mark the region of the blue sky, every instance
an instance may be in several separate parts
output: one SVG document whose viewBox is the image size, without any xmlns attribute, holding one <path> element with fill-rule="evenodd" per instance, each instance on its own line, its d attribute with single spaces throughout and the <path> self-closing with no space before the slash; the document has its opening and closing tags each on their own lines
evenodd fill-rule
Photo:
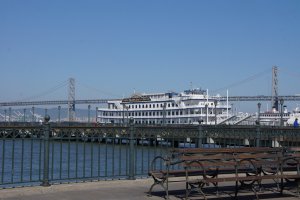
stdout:
<svg viewBox="0 0 300 200">
<path fill-rule="evenodd" d="M 135 92 L 163 92 L 172 90 L 179 92 L 190 87 L 192 81 L 193 87 L 199 87 L 225 95 L 227 90 L 222 89 L 228 87 L 230 95 L 271 95 L 271 68 L 275 65 L 279 66 L 279 94 L 299 94 L 300 56 L 300 0 L 272 0 L 256 1 L 190 0 L 186 1 L 170 0 L 133 1 L 129 0 L 75 0 L 0 0 L 0 67 L 1 71 L 0 102 L 20 100 L 46 100 L 67 99 L 67 82 L 70 77 L 76 78 L 76 99 L 112 98 L 127 96 Z M 253 80 L 240 83 L 253 75 Z"/>
</svg>

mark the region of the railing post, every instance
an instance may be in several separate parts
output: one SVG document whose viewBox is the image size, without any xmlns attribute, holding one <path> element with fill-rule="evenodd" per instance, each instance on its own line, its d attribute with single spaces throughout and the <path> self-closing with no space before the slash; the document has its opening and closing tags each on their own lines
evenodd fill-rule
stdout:
<svg viewBox="0 0 300 200">
<path fill-rule="evenodd" d="M 259 122 L 257 122 L 256 127 L 256 142 L 255 146 L 258 147 L 260 147 L 260 138 L 261 140 L 260 133 L 260 126 Z"/>
<path fill-rule="evenodd" d="M 284 125 L 283 118 L 283 108 L 284 100 L 282 99 L 280 99 L 280 104 L 281 108 L 280 113 L 280 126 L 283 126 Z"/>
<path fill-rule="evenodd" d="M 61 106 L 58 106 L 58 123 L 62 122 L 61 121 Z"/>
<path fill-rule="evenodd" d="M 88 105 L 88 123 L 90 123 L 90 113 L 91 105 Z"/>
<path fill-rule="evenodd" d="M 202 143 L 203 145 L 203 128 L 202 124 L 203 120 L 199 120 L 198 133 L 198 137 L 197 148 L 202 148 L 203 147 Z"/>
<path fill-rule="evenodd" d="M 129 125 L 130 125 L 129 128 L 129 140 L 130 144 L 129 155 L 129 175 L 128 179 L 131 180 L 135 180 L 135 174 L 134 176 L 135 166 L 135 161 L 134 156 L 135 158 L 134 145 L 134 125 L 133 121 L 134 122 L 133 118 L 130 118 Z"/>
<path fill-rule="evenodd" d="M 41 186 L 50 186 L 49 179 L 49 145 L 50 127 L 50 122 L 49 124 L 50 117 L 49 115 L 45 115 L 44 122 L 44 163 L 43 178 Z"/>
<path fill-rule="evenodd" d="M 98 107 L 96 107 L 96 112 L 95 121 L 97 124 L 98 120 Z M 101 121 L 100 120 L 100 122 L 101 122 Z"/>
</svg>

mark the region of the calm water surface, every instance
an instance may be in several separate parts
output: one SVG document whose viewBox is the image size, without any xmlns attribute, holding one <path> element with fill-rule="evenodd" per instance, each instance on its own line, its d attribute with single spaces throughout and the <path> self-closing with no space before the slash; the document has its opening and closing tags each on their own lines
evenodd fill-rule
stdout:
<svg viewBox="0 0 300 200">
<path fill-rule="evenodd" d="M 84 179 L 98 179 L 127 177 L 129 170 L 129 157 L 130 153 L 128 144 L 118 144 L 119 140 L 107 140 L 111 143 L 90 142 L 62 140 L 50 140 L 49 165 L 49 179 L 52 181 L 77 180 Z M 44 148 L 44 141 L 38 138 L 30 139 L 0 139 L 0 185 L 13 184 L 31 182 L 40 182 L 43 178 Z M 135 173 L 138 177 L 147 175 L 150 164 L 155 156 L 163 154 L 167 151 L 168 147 L 156 146 L 150 146 L 148 141 L 144 141 L 145 145 L 135 145 L 135 151 L 134 155 L 135 161 Z M 163 162 L 157 162 L 157 167 L 161 167 Z"/>
</svg>

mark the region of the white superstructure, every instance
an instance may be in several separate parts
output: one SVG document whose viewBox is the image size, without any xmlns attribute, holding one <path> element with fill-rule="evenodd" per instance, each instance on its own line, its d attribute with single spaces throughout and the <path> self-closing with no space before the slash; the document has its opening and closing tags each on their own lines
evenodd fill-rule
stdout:
<svg viewBox="0 0 300 200">
<path fill-rule="evenodd" d="M 293 124 L 296 118 L 299 120 L 300 118 L 300 111 L 299 107 L 297 107 L 292 111 L 294 112 L 290 112 L 286 109 L 288 108 L 284 106 L 282 112 L 282 113 L 274 108 L 272 108 L 272 110 L 264 112 L 259 113 L 259 116 L 257 112 L 256 114 L 251 116 L 251 118 L 247 119 L 240 124 L 247 125 L 255 125 L 259 120 L 259 124 L 265 126 L 280 126 L 282 122 L 283 127 L 284 126 L 293 126 Z"/>
<path fill-rule="evenodd" d="M 130 118 L 133 118 L 135 124 L 190 124 L 199 123 L 200 119 L 205 124 L 213 124 L 221 122 L 230 117 L 230 113 L 229 112 L 231 108 L 228 104 L 228 102 L 222 102 L 218 100 L 220 96 L 208 96 L 206 91 L 199 89 L 195 89 L 191 90 L 187 90 L 181 93 L 170 92 L 166 93 L 146 94 L 135 94 L 128 98 L 121 100 L 108 101 L 108 108 L 98 108 L 98 123 L 110 123 L 119 124 L 128 123 Z"/>
</svg>

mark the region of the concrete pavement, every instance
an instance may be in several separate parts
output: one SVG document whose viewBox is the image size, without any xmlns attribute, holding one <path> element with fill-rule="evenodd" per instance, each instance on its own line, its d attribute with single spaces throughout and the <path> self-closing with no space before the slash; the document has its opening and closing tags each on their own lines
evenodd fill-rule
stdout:
<svg viewBox="0 0 300 200">
<path fill-rule="evenodd" d="M 5 189 L 0 189 L 0 200 L 103 200 L 101 199 L 110 200 L 160 200 L 164 199 L 164 193 L 160 187 L 155 187 L 152 197 L 148 196 L 147 192 L 153 181 L 150 179 L 126 180 L 119 180 L 95 182 L 75 183 L 53 185 L 49 187 L 35 186 L 37 187 L 28 187 Z M 184 183 L 175 183 L 170 185 L 170 199 L 184 199 Z M 259 194 L 260 199 L 294 200 L 299 199 L 294 196 L 288 195 L 280 196 L 278 193 L 271 190 L 263 193 Z M 215 190 L 208 189 L 208 199 L 231 199 L 230 195 L 223 193 L 219 197 L 215 195 Z M 239 193 L 239 199 L 246 200 L 251 199 L 255 199 L 255 197 L 251 191 Z M 202 199 L 202 195 L 196 195 L 190 199 Z M 233 191 L 230 187 L 228 191 Z"/>
</svg>

